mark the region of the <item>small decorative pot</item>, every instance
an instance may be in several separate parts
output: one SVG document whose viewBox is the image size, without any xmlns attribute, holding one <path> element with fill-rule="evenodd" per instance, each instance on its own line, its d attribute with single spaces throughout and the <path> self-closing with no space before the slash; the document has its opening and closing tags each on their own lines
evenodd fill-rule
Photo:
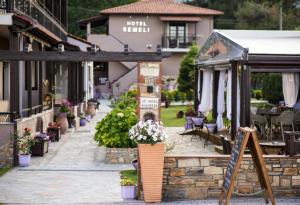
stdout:
<svg viewBox="0 0 300 205">
<path fill-rule="evenodd" d="M 131 162 L 132 165 L 135 169 L 136 171 L 138 168 L 138 160 L 136 159 Z"/>
<path fill-rule="evenodd" d="M 80 126 L 85 126 L 86 124 L 86 119 L 85 118 L 81 118 L 80 121 Z"/>
<path fill-rule="evenodd" d="M 91 115 L 93 117 L 94 117 L 96 113 L 96 108 L 95 110 L 96 103 L 92 102 L 88 102 L 88 108 L 87 106 L 86 114 Z"/>
<path fill-rule="evenodd" d="M 58 124 L 60 124 L 61 128 L 61 134 L 65 134 L 65 133 L 67 130 L 69 126 L 67 118 L 67 113 L 61 112 L 60 114 L 59 112 L 58 119 Z"/>
<path fill-rule="evenodd" d="M 31 154 L 19 154 L 19 166 L 24 167 L 29 166 L 30 164 Z"/>
<path fill-rule="evenodd" d="M 204 127 L 208 127 L 206 128 L 208 129 L 210 133 L 216 133 L 216 131 L 217 125 L 214 123 L 206 123 L 208 124 L 204 123 Z"/>
<path fill-rule="evenodd" d="M 136 196 L 136 187 L 134 186 L 121 186 L 121 194 L 123 199 L 126 200 L 134 200 Z"/>
</svg>

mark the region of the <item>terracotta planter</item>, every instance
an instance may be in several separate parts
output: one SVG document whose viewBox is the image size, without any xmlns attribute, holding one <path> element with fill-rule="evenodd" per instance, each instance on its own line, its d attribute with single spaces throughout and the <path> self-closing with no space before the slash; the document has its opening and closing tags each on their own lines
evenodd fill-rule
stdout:
<svg viewBox="0 0 300 205">
<path fill-rule="evenodd" d="M 139 144 L 138 146 L 139 156 L 141 171 L 141 179 L 143 187 L 144 197 L 144 201 L 147 202 L 161 202 L 162 192 L 163 169 L 164 157 L 164 144 L 161 143 L 153 145 L 149 144 Z"/>
<path fill-rule="evenodd" d="M 87 106 L 86 114 L 91 115 L 93 117 L 94 117 L 96 113 L 96 108 L 95 110 L 96 103 L 92 102 L 88 102 L 88 108 Z"/>
<path fill-rule="evenodd" d="M 61 128 L 61 134 L 65 134 L 65 133 L 67 130 L 69 126 L 67 118 L 67 113 L 59 113 L 58 120 L 59 121 L 57 121 Z"/>
</svg>

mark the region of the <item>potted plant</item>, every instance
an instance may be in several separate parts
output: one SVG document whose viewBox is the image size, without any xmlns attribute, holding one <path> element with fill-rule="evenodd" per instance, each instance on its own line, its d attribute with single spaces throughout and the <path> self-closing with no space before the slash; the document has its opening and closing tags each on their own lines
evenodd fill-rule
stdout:
<svg viewBox="0 0 300 205">
<path fill-rule="evenodd" d="M 136 184 L 131 180 L 127 178 L 123 178 L 120 183 L 121 187 L 121 194 L 123 199 L 126 200 L 134 200 L 136 196 Z"/>
<path fill-rule="evenodd" d="M 139 163 L 140 163 L 141 171 L 142 182 L 144 194 L 144 202 L 161 202 L 162 184 L 163 173 L 164 153 L 164 144 L 160 143 L 167 137 L 160 122 L 155 122 L 151 120 L 147 120 L 146 122 L 141 121 L 131 128 L 129 132 L 129 137 L 137 143 L 138 143 Z"/>
<path fill-rule="evenodd" d="M 51 142 L 59 141 L 61 137 L 61 135 L 60 130 L 61 132 L 60 124 L 59 124 L 56 122 L 50 122 L 48 125 L 47 131 L 47 135 L 49 136 Z"/>
<path fill-rule="evenodd" d="M 39 133 L 39 134 L 35 136 L 35 143 L 32 147 L 31 152 L 33 156 L 41 156 L 43 157 L 45 153 L 48 153 L 49 143 L 49 136 L 45 133 Z"/>
<path fill-rule="evenodd" d="M 33 136 L 32 137 L 31 129 L 29 128 L 25 128 L 23 133 L 24 134 L 20 135 L 17 133 L 14 134 L 15 138 L 16 138 L 19 155 L 18 154 L 19 160 L 19 165 L 23 167 L 28 166 L 29 166 L 31 157 L 31 149 L 34 144 L 35 144 L 35 140 Z"/>
<path fill-rule="evenodd" d="M 71 112 L 70 111 L 67 115 L 67 117 L 69 128 L 73 128 L 75 125 L 74 126 L 75 122 L 75 115 Z"/>
<path fill-rule="evenodd" d="M 89 99 L 87 103 L 88 105 L 88 106 L 86 110 L 86 114 L 92 116 L 90 117 L 94 117 L 96 114 L 96 109 L 95 109 L 97 105 L 97 104 L 94 100 L 90 99 L 90 101 Z"/>
<path fill-rule="evenodd" d="M 85 126 L 87 121 L 86 117 L 82 114 L 80 116 L 80 126 Z"/>
<path fill-rule="evenodd" d="M 70 112 L 72 107 L 71 108 L 71 103 L 69 101 L 65 100 L 63 100 L 60 106 L 59 113 L 60 111 L 58 118 L 58 123 L 60 124 L 61 128 L 61 134 L 64 134 L 68 128 L 69 126 L 67 118 L 67 114 Z"/>
<path fill-rule="evenodd" d="M 209 119 L 205 118 L 204 121 L 204 127 L 206 127 L 209 131 L 211 133 L 216 133 L 217 131 L 217 129 L 216 120 L 213 119 Z"/>
</svg>

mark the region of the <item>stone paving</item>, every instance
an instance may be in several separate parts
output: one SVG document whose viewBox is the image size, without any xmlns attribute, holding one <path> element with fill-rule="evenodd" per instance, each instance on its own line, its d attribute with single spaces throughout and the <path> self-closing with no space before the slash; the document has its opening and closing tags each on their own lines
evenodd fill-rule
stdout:
<svg viewBox="0 0 300 205">
<path fill-rule="evenodd" d="M 218 153 L 214 151 L 214 145 L 212 145 L 209 141 L 209 145 L 204 148 L 204 138 L 200 139 L 199 137 L 194 137 L 191 135 L 182 135 L 178 134 L 181 133 L 185 130 L 184 129 L 183 127 L 166 127 L 165 130 L 168 136 L 168 138 L 165 143 L 167 144 L 167 154 L 178 155 L 188 155 L 209 154 L 216 154 Z"/>
</svg>

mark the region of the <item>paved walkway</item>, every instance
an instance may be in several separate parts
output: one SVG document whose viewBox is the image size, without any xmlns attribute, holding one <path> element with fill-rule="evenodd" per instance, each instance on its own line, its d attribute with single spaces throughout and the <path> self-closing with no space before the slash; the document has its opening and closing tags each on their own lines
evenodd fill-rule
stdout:
<svg viewBox="0 0 300 205">
<path fill-rule="evenodd" d="M 76 203 L 100 203 L 121 202 L 119 179 L 119 170 L 133 168 L 128 165 L 111 165 L 102 163 L 100 158 L 103 158 L 104 150 L 99 149 L 93 138 L 95 131 L 95 126 L 97 122 L 103 118 L 110 109 L 107 105 L 107 101 L 102 101 L 100 110 L 92 121 L 85 127 L 81 127 L 76 131 L 72 130 L 63 136 L 60 142 L 51 143 L 48 154 L 43 157 L 32 157 L 32 163 L 29 167 L 23 168 L 17 167 L 12 170 L 0 178 L 0 203 L 38 203 L 60 204 L 67 203 L 71 204 Z"/>
</svg>

